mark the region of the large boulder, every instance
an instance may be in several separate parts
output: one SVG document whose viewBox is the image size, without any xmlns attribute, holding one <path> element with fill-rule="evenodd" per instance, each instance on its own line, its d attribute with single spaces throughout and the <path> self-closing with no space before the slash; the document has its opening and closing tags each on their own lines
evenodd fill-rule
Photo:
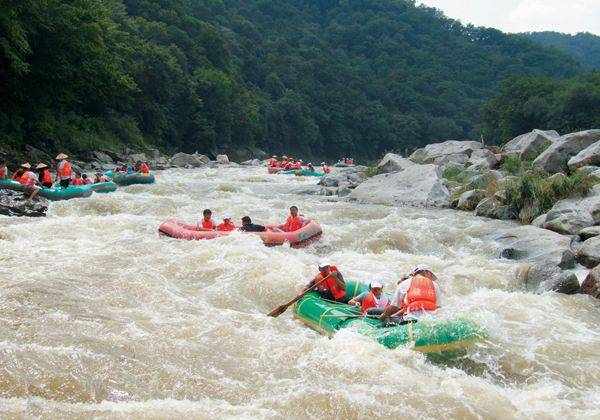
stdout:
<svg viewBox="0 0 600 420">
<path fill-rule="evenodd" d="M 537 130 L 518 136 L 507 143 L 501 148 L 505 155 L 517 155 L 523 160 L 534 160 L 552 144 L 560 139 L 559 133 L 553 130 L 549 131 Z"/>
<path fill-rule="evenodd" d="M 466 154 L 451 154 L 449 155 L 445 155 L 434 159 L 433 163 L 438 166 L 443 170 L 451 166 L 457 166 L 461 168 L 464 168 L 468 161 L 470 157 Z"/>
<path fill-rule="evenodd" d="M 10 190 L 0 190 L 0 214 L 8 216 L 44 217 L 46 214 L 48 206 L 48 201 L 44 198 L 38 196 L 34 199 L 30 201 L 26 200 L 23 193 Z"/>
<path fill-rule="evenodd" d="M 596 298 L 600 298 L 600 265 L 590 271 L 581 285 L 580 293 L 587 294 Z"/>
<path fill-rule="evenodd" d="M 476 170 L 495 169 L 499 164 L 499 160 L 496 155 L 487 149 L 478 149 L 473 151 L 467 163 L 471 167 Z"/>
<path fill-rule="evenodd" d="M 318 185 L 325 187 L 346 188 L 354 188 L 366 179 L 366 167 L 362 166 L 354 166 L 352 167 L 345 167 L 337 168 L 332 172 L 324 176 L 319 180 Z"/>
<path fill-rule="evenodd" d="M 128 158 L 128 161 L 133 163 L 140 162 L 144 162 L 148 161 L 148 159 L 145 153 L 132 153 L 134 154 L 130 154 Z"/>
<path fill-rule="evenodd" d="M 568 165 L 569 160 L 594 143 L 600 141 L 600 130 L 589 130 L 581 132 L 573 133 L 564 136 L 554 142 L 542 153 L 533 161 L 535 166 L 549 173 L 563 172 L 567 172 L 569 168 Z"/>
<path fill-rule="evenodd" d="M 514 219 L 515 215 L 513 211 L 507 206 L 502 203 L 498 198 L 494 197 L 491 197 L 481 200 L 475 209 L 475 215 L 495 219 L 505 220 Z"/>
<path fill-rule="evenodd" d="M 576 155 L 571 158 L 568 162 L 568 166 L 571 171 L 587 166 L 600 166 L 600 141 L 597 141 L 581 151 Z"/>
<path fill-rule="evenodd" d="M 562 200 L 556 203 L 548 213 L 543 227 L 563 234 L 577 235 L 584 229 L 600 223 L 600 195 L 591 195 L 581 198 L 573 198 Z"/>
<path fill-rule="evenodd" d="M 199 154 L 195 154 L 177 153 L 172 157 L 170 162 L 172 166 L 180 168 L 195 168 L 203 166 L 209 164 L 210 160 L 207 156 Z"/>
<path fill-rule="evenodd" d="M 225 154 L 220 154 L 216 156 L 216 159 L 217 163 L 222 164 L 229 164 L 230 161 L 229 160 L 228 156 Z"/>
<path fill-rule="evenodd" d="M 376 204 L 403 205 L 419 207 L 450 207 L 450 192 L 442 181 L 440 169 L 434 165 L 412 165 L 400 172 L 379 175 L 368 179 L 357 187 L 350 195 L 350 199 Z"/>
<path fill-rule="evenodd" d="M 581 239 L 581 240 L 585 241 L 593 237 L 600 236 L 600 226 L 594 226 L 586 228 L 585 228 L 579 231 L 579 235 Z"/>
<path fill-rule="evenodd" d="M 481 201 L 485 198 L 486 194 L 485 190 L 477 189 L 475 190 L 467 191 L 460 195 L 457 206 L 461 210 L 470 211 L 474 210 Z"/>
<path fill-rule="evenodd" d="M 113 164 L 114 162 L 112 157 L 108 154 L 102 151 L 92 151 L 90 154 L 90 159 L 93 161 L 99 162 L 101 164 Z"/>
<path fill-rule="evenodd" d="M 596 236 L 586 240 L 582 245 L 577 252 L 577 261 L 583 265 L 589 268 L 596 267 L 600 262 L 600 237 Z"/>
<path fill-rule="evenodd" d="M 482 143 L 473 141 L 457 141 L 451 140 L 440 143 L 430 144 L 423 148 L 417 150 L 410 156 L 410 160 L 416 163 L 425 164 L 435 163 L 436 159 L 451 155 L 464 155 L 468 159 L 474 150 L 482 149 L 484 147 Z M 455 159 L 463 159 L 463 157 L 455 157 Z"/>
<path fill-rule="evenodd" d="M 401 156 L 393 153 L 387 153 L 383 158 L 378 164 L 377 167 L 380 173 L 391 173 L 401 171 L 405 169 L 410 166 L 415 165 L 412 161 Z"/>
</svg>

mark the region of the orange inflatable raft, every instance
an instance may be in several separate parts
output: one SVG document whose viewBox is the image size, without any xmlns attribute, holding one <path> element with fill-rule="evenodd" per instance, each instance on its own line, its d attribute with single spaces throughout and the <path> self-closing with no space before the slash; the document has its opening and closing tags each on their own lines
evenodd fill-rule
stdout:
<svg viewBox="0 0 600 420">
<path fill-rule="evenodd" d="M 288 243 L 294 248 L 298 248 L 307 246 L 320 239 L 322 232 L 321 226 L 315 221 L 310 220 L 299 230 L 292 232 L 284 232 L 272 226 L 267 226 L 266 232 L 253 232 L 245 234 L 259 235 L 266 246 L 279 246 Z M 172 238 L 188 240 L 204 240 L 213 239 L 231 234 L 232 232 L 211 231 L 203 230 L 196 225 L 190 225 L 175 219 L 169 219 L 161 224 L 158 229 L 160 235 L 168 236 Z"/>
</svg>

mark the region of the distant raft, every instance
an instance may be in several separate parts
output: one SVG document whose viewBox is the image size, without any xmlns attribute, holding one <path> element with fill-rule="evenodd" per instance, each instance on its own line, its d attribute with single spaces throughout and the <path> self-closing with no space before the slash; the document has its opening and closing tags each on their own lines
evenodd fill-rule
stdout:
<svg viewBox="0 0 600 420">
<path fill-rule="evenodd" d="M 51 188 L 41 188 L 39 195 L 53 201 L 66 200 L 76 198 L 90 197 L 94 191 L 91 185 L 83 185 L 81 186 L 71 186 L 64 188 L 58 186 Z M 25 187 L 18 182 L 11 180 L 0 180 L 0 189 L 8 189 L 18 191 L 24 191 Z"/>
<path fill-rule="evenodd" d="M 112 178 L 112 181 L 116 184 L 120 186 L 127 186 L 137 184 L 151 184 L 155 183 L 155 179 L 154 175 L 150 174 L 144 174 L 136 172 L 132 173 L 122 173 L 118 172 L 114 173 L 110 171 L 104 174 Z"/>
<path fill-rule="evenodd" d="M 280 172 L 282 174 L 289 174 L 299 176 L 322 177 L 326 174 L 321 172 L 313 171 L 308 170 L 310 169 L 303 169 L 301 170 L 288 170 Z"/>
<path fill-rule="evenodd" d="M 442 320 L 426 319 L 401 325 L 386 326 L 378 318 L 362 317 L 355 307 L 342 303 L 338 303 L 321 298 L 317 292 L 310 292 L 297 302 L 294 309 L 295 317 L 311 328 L 323 334 L 331 336 L 341 329 L 355 327 L 359 333 L 373 339 L 389 349 L 394 349 L 400 346 L 408 345 L 417 351 L 429 354 L 436 354 L 446 357 L 452 357 L 460 354 L 484 337 L 483 330 L 471 321 L 462 319 L 450 320 Z M 368 290 L 368 284 L 352 281 L 346 281 L 346 301 Z"/>
<path fill-rule="evenodd" d="M 291 247 L 298 248 L 307 246 L 320 239 L 322 232 L 321 226 L 316 221 L 310 221 L 298 231 L 292 232 L 283 232 L 277 231 L 272 227 L 267 227 L 267 231 L 263 232 L 255 232 L 243 233 L 245 234 L 258 235 L 266 246 L 280 246 L 289 243 Z M 159 234 L 173 238 L 187 240 L 207 240 L 229 235 L 234 232 L 225 232 L 209 230 L 203 230 L 196 225 L 191 225 L 175 219 L 169 219 L 162 223 L 158 228 Z"/>
</svg>

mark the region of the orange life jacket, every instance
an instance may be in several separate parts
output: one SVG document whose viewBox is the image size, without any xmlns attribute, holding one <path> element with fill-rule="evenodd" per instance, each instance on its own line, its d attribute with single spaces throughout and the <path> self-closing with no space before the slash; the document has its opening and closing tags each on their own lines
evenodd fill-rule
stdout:
<svg viewBox="0 0 600 420">
<path fill-rule="evenodd" d="M 70 162 L 69 162 L 65 160 L 58 165 L 58 169 L 57 174 L 60 179 L 70 179 L 72 176 L 72 168 Z"/>
<path fill-rule="evenodd" d="M 382 294 L 378 300 L 373 292 L 369 292 L 369 293 L 363 300 L 361 304 L 361 309 L 363 316 L 370 308 L 385 308 L 389 303 L 389 299 Z"/>
<path fill-rule="evenodd" d="M 41 174 L 41 181 L 42 185 L 47 184 L 45 185 L 52 184 L 52 179 L 51 175 L 50 170 L 46 168 L 46 169 L 43 170 Z"/>
<path fill-rule="evenodd" d="M 217 228 L 218 231 L 232 231 L 236 229 L 236 227 L 233 223 L 229 221 L 230 222 L 224 222 L 218 225 Z"/>
<path fill-rule="evenodd" d="M 25 186 L 31 187 L 35 185 L 36 177 L 36 176 L 33 172 L 29 171 L 25 171 L 19 180 L 19 183 Z"/>
<path fill-rule="evenodd" d="M 336 280 L 331 274 L 335 272 L 339 272 L 336 266 L 330 266 L 329 273 L 325 276 L 320 272 L 315 278 L 314 281 L 316 283 L 320 282 L 325 277 L 328 277 L 319 285 L 328 289 L 336 300 L 342 300 L 345 296 L 345 289 L 339 286 L 338 285 Z"/>
<path fill-rule="evenodd" d="M 149 174 L 150 170 L 149 166 L 144 162 L 143 161 L 140 165 L 139 170 L 140 173 L 145 174 Z"/>
<path fill-rule="evenodd" d="M 300 216 L 293 217 L 290 215 L 287 219 L 285 225 L 284 223 L 283 230 L 286 232 L 293 232 L 298 230 L 302 228 L 303 224 L 302 220 Z"/>
<path fill-rule="evenodd" d="M 82 178 L 74 178 L 71 183 L 73 185 L 77 186 L 84 185 L 84 182 Z"/>
<path fill-rule="evenodd" d="M 211 220 L 207 220 L 203 218 L 202 221 L 201 225 L 203 229 L 212 230 L 214 230 L 215 227 L 213 221 Z"/>
<path fill-rule="evenodd" d="M 402 310 L 405 313 L 423 310 L 432 311 L 438 309 L 436 292 L 434 284 L 430 278 L 421 275 L 417 275 L 412 278 L 410 286 L 404 298 Z"/>
</svg>

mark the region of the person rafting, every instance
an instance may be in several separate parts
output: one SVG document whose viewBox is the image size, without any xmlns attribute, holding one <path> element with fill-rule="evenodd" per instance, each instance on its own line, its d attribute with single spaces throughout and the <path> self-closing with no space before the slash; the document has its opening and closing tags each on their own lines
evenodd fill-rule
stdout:
<svg viewBox="0 0 600 420">
<path fill-rule="evenodd" d="M 202 231 L 203 230 L 215 230 L 215 226 L 212 220 L 212 211 L 209 209 L 205 209 L 203 212 L 203 218 L 199 224 Z"/>
<path fill-rule="evenodd" d="M 38 178 L 41 185 L 46 188 L 51 188 L 53 184 L 52 177 L 49 167 L 45 164 L 43 163 L 39 163 L 36 167 L 36 169 L 38 173 Z"/>
<path fill-rule="evenodd" d="M 67 160 L 69 156 L 63 153 L 60 153 L 55 159 L 59 161 L 57 167 L 57 178 L 61 187 L 64 188 L 69 187 L 73 173 L 71 163 Z"/>
<path fill-rule="evenodd" d="M 339 271 L 337 267 L 325 261 L 318 262 L 319 273 L 307 284 L 303 290 L 303 292 L 313 288 L 325 299 L 339 302 L 343 302 L 346 294 L 345 289 L 345 282 L 343 276 Z"/>
<path fill-rule="evenodd" d="M 307 167 L 308 171 L 313 172 L 315 172 L 315 170 L 312 164 L 313 163 L 308 163 Z"/>
<path fill-rule="evenodd" d="M 39 193 L 40 189 L 37 185 L 39 181 L 37 175 L 31 170 L 31 166 L 29 163 L 25 163 L 20 167 L 23 168 L 23 173 L 19 179 L 19 183 L 25 187 L 25 193 L 28 194 L 27 200 L 31 200 Z"/>
<path fill-rule="evenodd" d="M 82 177 L 81 173 L 77 172 L 74 178 L 72 179 L 71 184 L 75 186 L 79 186 L 84 185 L 84 181 Z"/>
<path fill-rule="evenodd" d="M 83 182 L 84 185 L 87 185 L 92 184 L 92 180 L 90 179 L 86 173 L 85 173 L 81 175 Z"/>
<path fill-rule="evenodd" d="M 327 166 L 325 162 L 322 162 L 321 165 L 322 169 L 325 174 L 327 174 L 331 172 L 331 170 L 329 166 Z"/>
<path fill-rule="evenodd" d="M 277 228 L 285 232 L 293 232 L 298 230 L 302 228 L 306 222 L 304 218 L 298 214 L 298 206 L 290 206 L 290 214 L 284 224 L 277 226 Z"/>
<path fill-rule="evenodd" d="M 21 165 L 12 175 L 12 180 L 15 181 L 19 182 L 22 176 L 25 171 L 25 167 L 24 169 Z"/>
<path fill-rule="evenodd" d="M 4 161 L 0 161 L 0 180 L 3 180 L 8 178 L 8 169 L 5 162 Z"/>
<path fill-rule="evenodd" d="M 388 298 L 383 293 L 383 284 L 377 281 L 375 281 L 370 283 L 369 289 L 371 290 L 362 293 L 349 301 L 348 304 L 360 307 L 362 315 L 373 314 L 381 315 L 390 302 Z"/>
<path fill-rule="evenodd" d="M 440 305 L 440 292 L 437 283 L 437 278 L 429 268 L 418 266 L 409 275 L 404 277 L 399 283 L 390 304 L 381 315 L 380 319 L 385 322 L 391 317 L 401 317 L 405 320 L 416 320 L 425 314 L 435 311 Z"/>
<path fill-rule="evenodd" d="M 240 231 L 249 232 L 262 232 L 266 231 L 266 230 L 265 226 L 260 225 L 256 224 L 253 224 L 251 219 L 249 216 L 245 216 L 240 220 L 242 221 L 242 225 L 239 229 Z"/>
<path fill-rule="evenodd" d="M 145 175 L 149 175 L 150 171 L 150 169 L 149 165 L 145 162 L 139 162 L 138 168 L 138 172 Z"/>
<path fill-rule="evenodd" d="M 228 215 L 224 215 L 223 218 L 223 222 L 217 226 L 217 230 L 220 231 L 227 232 L 235 230 L 236 228 L 235 224 L 231 221 L 231 217 Z"/>
</svg>

